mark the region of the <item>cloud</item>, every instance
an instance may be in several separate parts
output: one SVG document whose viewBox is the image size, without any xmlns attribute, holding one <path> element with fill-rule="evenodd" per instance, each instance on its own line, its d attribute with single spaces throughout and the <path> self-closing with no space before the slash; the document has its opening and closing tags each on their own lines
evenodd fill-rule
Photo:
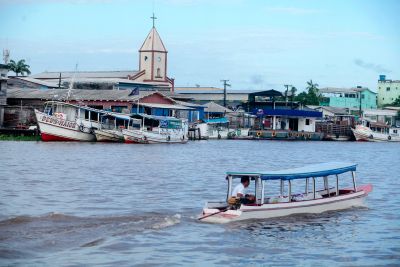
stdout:
<svg viewBox="0 0 400 267">
<path fill-rule="evenodd" d="M 315 9 L 311 9 L 292 7 L 272 7 L 267 9 L 268 11 L 276 13 L 281 13 L 293 15 L 304 15 L 320 13 L 322 11 Z"/>
<path fill-rule="evenodd" d="M 250 78 L 250 82 L 253 84 L 259 85 L 264 83 L 264 79 L 262 75 L 252 75 Z"/>
<path fill-rule="evenodd" d="M 356 65 L 360 67 L 365 69 L 374 71 L 378 73 L 389 73 L 393 71 L 389 70 L 378 64 L 371 63 L 365 62 L 361 59 L 358 59 L 358 58 L 354 60 L 355 65 Z"/>
</svg>

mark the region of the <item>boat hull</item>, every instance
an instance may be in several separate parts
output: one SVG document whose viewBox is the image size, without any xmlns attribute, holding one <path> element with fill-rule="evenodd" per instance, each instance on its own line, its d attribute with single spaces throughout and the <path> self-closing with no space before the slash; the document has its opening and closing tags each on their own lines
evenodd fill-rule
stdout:
<svg viewBox="0 0 400 267">
<path fill-rule="evenodd" d="M 125 129 L 122 131 L 125 143 L 139 143 L 146 144 L 169 143 L 187 143 L 188 139 L 183 133 L 181 134 L 173 134 L 148 132 L 140 130 L 131 130 Z"/>
<path fill-rule="evenodd" d="M 299 141 L 321 141 L 325 135 L 321 132 L 300 132 L 296 131 L 276 130 L 251 130 L 248 135 L 254 137 L 254 139 L 259 140 L 278 140 Z"/>
<path fill-rule="evenodd" d="M 122 133 L 118 131 L 112 130 L 94 130 L 95 135 L 98 142 L 124 142 L 124 138 Z"/>
<path fill-rule="evenodd" d="M 210 214 L 201 221 L 212 223 L 225 223 L 244 220 L 255 219 L 264 219 L 287 216 L 297 214 L 305 214 L 320 213 L 328 211 L 341 210 L 348 209 L 354 207 L 360 207 L 364 206 L 364 199 L 372 189 L 371 185 L 366 186 L 360 187 L 360 191 L 338 196 L 312 200 L 295 202 L 290 202 L 269 204 L 257 205 L 253 206 L 249 205 L 242 205 L 240 209 L 234 210 L 229 210 L 213 215 L 211 215 L 219 211 L 218 209 L 210 209 L 204 208 L 202 217 Z"/>
<path fill-rule="evenodd" d="M 51 116 L 37 110 L 35 110 L 35 114 L 41 134 L 42 141 L 95 141 L 96 139 L 94 134 L 81 131 L 78 124 L 74 121 L 70 121 L 61 119 L 54 116 Z"/>
<path fill-rule="evenodd" d="M 394 136 L 387 134 L 383 133 L 375 132 L 368 128 L 363 126 L 358 126 L 354 129 L 352 129 L 352 131 L 357 141 L 361 141 L 380 142 L 400 142 L 400 136 Z"/>
</svg>

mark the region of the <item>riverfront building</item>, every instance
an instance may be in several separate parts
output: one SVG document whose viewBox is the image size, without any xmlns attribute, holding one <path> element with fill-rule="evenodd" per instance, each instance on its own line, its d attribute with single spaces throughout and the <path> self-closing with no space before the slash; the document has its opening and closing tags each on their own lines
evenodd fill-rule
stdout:
<svg viewBox="0 0 400 267">
<path fill-rule="evenodd" d="M 376 93 L 365 87 L 347 88 L 336 88 L 328 87 L 319 89 L 319 91 L 322 95 L 322 101 L 320 102 L 320 106 L 326 106 L 342 108 L 346 108 L 350 110 L 359 110 L 372 109 L 376 109 L 377 107 Z"/>
<path fill-rule="evenodd" d="M 386 79 L 386 75 L 380 75 L 377 88 L 378 90 L 378 106 L 381 107 L 384 105 L 389 105 L 395 101 L 396 99 L 400 97 L 400 80 L 394 80 Z"/>
<path fill-rule="evenodd" d="M 258 128 L 262 129 L 281 130 L 292 131 L 315 132 L 315 124 L 316 120 L 322 118 L 322 113 L 306 107 L 302 107 L 298 102 L 277 101 L 276 99 L 282 98 L 283 96 L 281 92 L 274 90 L 269 90 L 265 91 L 259 92 L 249 94 L 247 109 L 254 115 L 258 116 Z"/>
<path fill-rule="evenodd" d="M 4 117 L 4 109 L 7 103 L 7 80 L 8 66 L 4 64 L 0 64 L 0 128 L 3 127 Z"/>
</svg>

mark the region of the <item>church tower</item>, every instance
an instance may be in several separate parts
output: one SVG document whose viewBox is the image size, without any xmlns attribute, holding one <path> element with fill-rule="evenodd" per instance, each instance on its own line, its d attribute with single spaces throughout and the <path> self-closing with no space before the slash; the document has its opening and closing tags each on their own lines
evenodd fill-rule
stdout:
<svg viewBox="0 0 400 267">
<path fill-rule="evenodd" d="M 154 21 L 156 18 L 153 13 L 153 26 L 150 32 L 146 38 L 143 44 L 139 50 L 139 72 L 144 72 L 143 78 L 143 82 L 168 82 L 167 73 L 167 51 L 154 25 Z"/>
</svg>

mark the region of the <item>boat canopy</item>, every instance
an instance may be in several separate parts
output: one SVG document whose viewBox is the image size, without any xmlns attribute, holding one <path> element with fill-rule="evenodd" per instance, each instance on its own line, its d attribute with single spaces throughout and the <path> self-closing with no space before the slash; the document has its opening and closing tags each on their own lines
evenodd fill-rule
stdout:
<svg viewBox="0 0 400 267">
<path fill-rule="evenodd" d="M 335 175 L 351 171 L 355 171 L 357 164 L 341 162 L 329 162 L 327 163 L 313 164 L 297 168 L 293 168 L 284 170 L 272 171 L 250 172 L 227 172 L 227 176 L 234 176 L 238 177 L 243 176 L 256 176 L 261 177 L 262 180 L 283 180 L 302 179 L 309 178 L 322 177 L 331 175 Z"/>
<path fill-rule="evenodd" d="M 181 120 L 175 117 L 167 116 L 161 116 L 151 115 L 140 113 L 138 114 L 132 114 L 131 116 L 135 118 L 140 117 L 142 117 L 148 119 L 156 120 L 160 121 L 163 120 L 181 121 Z"/>
<path fill-rule="evenodd" d="M 127 120 L 127 121 L 131 120 L 135 120 L 136 119 L 132 119 L 129 115 L 120 114 L 116 113 L 107 113 L 101 116 L 104 117 L 112 117 L 123 120 Z"/>
<path fill-rule="evenodd" d="M 220 124 L 227 123 L 230 121 L 227 118 L 223 117 L 221 118 L 205 119 L 203 119 L 204 122 L 210 124 Z"/>
</svg>

